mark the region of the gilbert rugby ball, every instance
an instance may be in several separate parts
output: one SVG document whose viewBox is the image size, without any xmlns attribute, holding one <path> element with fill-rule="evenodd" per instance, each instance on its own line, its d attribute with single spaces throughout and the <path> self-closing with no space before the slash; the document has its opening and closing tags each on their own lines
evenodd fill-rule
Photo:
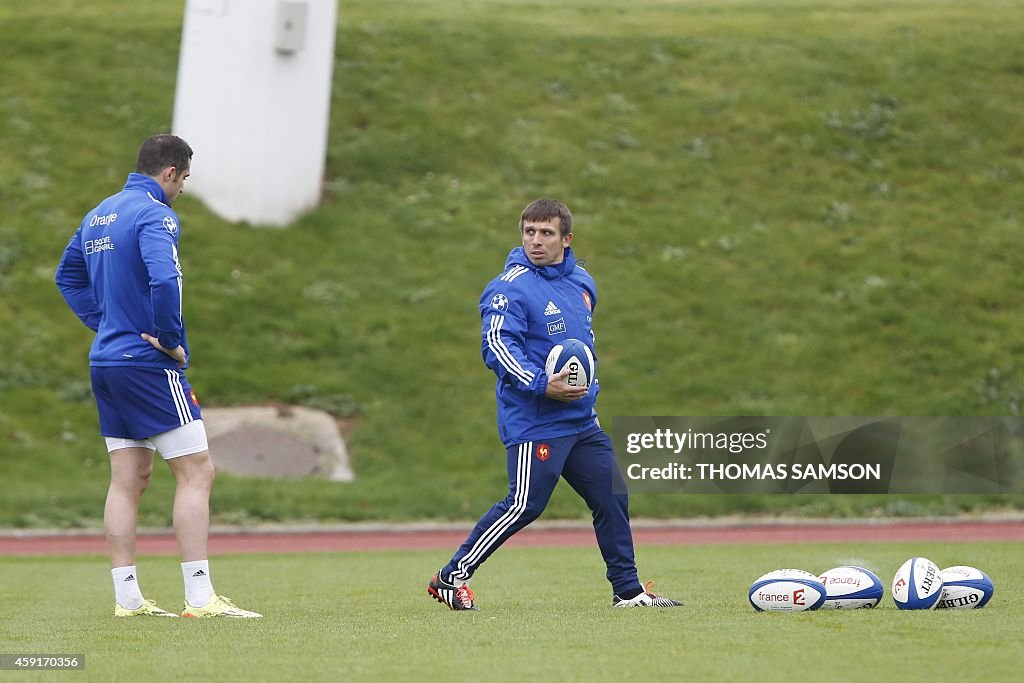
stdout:
<svg viewBox="0 0 1024 683">
<path fill-rule="evenodd" d="M 943 582 L 942 595 L 936 608 L 943 609 L 976 609 L 984 607 L 992 597 L 994 588 L 991 578 L 984 572 L 976 568 L 968 566 L 953 566 L 941 570 L 940 575 Z"/>
<path fill-rule="evenodd" d="M 883 586 L 878 576 L 869 570 L 861 567 L 853 566 L 840 566 L 828 570 L 819 577 L 826 590 L 826 598 L 821 609 L 846 609 L 873 608 L 879 603 L 883 595 Z"/>
<path fill-rule="evenodd" d="M 816 576 L 806 571 L 794 569 L 774 570 L 759 577 L 751 586 L 748 593 L 750 604 L 758 611 L 781 611 L 794 612 L 816 610 L 824 603 L 826 595 L 824 586 Z"/>
<path fill-rule="evenodd" d="M 898 608 L 905 610 L 928 610 L 936 607 L 943 593 L 943 581 L 938 567 L 929 559 L 921 557 L 914 557 L 904 562 L 895 575 L 892 586 L 892 597 Z"/>
<path fill-rule="evenodd" d="M 595 374 L 595 360 L 588 346 L 580 340 L 569 338 L 555 345 L 548 354 L 545 366 L 545 372 L 549 375 L 557 374 L 563 370 L 570 371 L 565 380 L 570 386 L 587 387 L 593 382 Z"/>
</svg>

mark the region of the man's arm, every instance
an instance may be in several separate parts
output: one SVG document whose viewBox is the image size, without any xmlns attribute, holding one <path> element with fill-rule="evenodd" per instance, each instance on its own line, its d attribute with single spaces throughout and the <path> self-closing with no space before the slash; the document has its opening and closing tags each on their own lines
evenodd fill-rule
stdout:
<svg viewBox="0 0 1024 683">
<path fill-rule="evenodd" d="M 81 249 L 79 229 L 68 243 L 55 274 L 55 282 L 65 301 L 78 318 L 91 330 L 97 331 L 102 314 L 91 287 L 83 253 Z"/>
<path fill-rule="evenodd" d="M 517 390 L 537 395 L 544 395 L 548 384 L 548 378 L 543 368 L 536 366 L 528 357 L 526 351 L 526 339 L 527 321 L 525 307 L 517 300 L 514 290 L 502 291 L 492 285 L 486 289 L 480 300 L 480 309 L 482 321 L 482 355 L 485 363 L 497 376 L 499 380 Z"/>
<path fill-rule="evenodd" d="M 140 253 L 148 271 L 150 292 L 153 309 L 155 329 L 139 331 L 151 334 L 159 343 L 158 348 L 172 350 L 180 346 L 183 340 L 182 299 L 182 277 L 177 250 L 177 222 L 169 211 L 151 211 L 139 221 L 139 241 Z M 165 216 L 171 217 L 175 232 L 166 229 L 164 221 Z"/>
</svg>

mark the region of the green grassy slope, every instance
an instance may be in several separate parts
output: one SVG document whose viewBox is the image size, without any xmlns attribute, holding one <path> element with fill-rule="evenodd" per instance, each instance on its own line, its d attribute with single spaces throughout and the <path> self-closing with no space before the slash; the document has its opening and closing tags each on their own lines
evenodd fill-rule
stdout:
<svg viewBox="0 0 1024 683">
<path fill-rule="evenodd" d="M 1018 361 L 1024 342 L 1021 304 L 1022 120 L 1014 114 L 1024 93 L 1024 8 L 1017 2 L 711 1 L 476 2 L 355 0 L 341 4 L 324 204 L 283 232 L 224 223 L 187 195 L 180 201 L 193 383 L 205 406 L 300 401 L 358 417 L 351 444 L 358 483 L 218 481 L 213 505 L 220 519 L 474 517 L 502 493 L 504 453 L 493 428 L 492 378 L 480 361 L 476 299 L 517 241 L 517 212 L 537 195 L 564 197 L 577 215 L 576 249 L 597 279 L 602 415 L 802 414 L 931 415 L 1019 414 L 1024 382 Z M 0 478 L 19 483 L 0 503 L 0 525 L 88 524 L 99 514 L 107 463 L 96 433 L 84 361 L 90 334 L 65 310 L 51 279 L 62 248 L 84 211 L 120 187 L 141 138 L 170 127 L 183 2 L 143 8 L 136 3 L 13 0 L 0 7 L 0 209 L 0 350 Z M 668 515 L 760 509 L 846 514 L 948 512 L 977 503 L 975 498 L 846 499 L 637 496 L 636 514 Z M 166 523 L 170 481 L 159 474 L 144 505 L 144 521 Z M 288 171 L 269 160 L 242 182 L 269 182 Z M 570 494 L 559 492 L 550 514 L 586 514 Z M 995 497 L 985 503 L 1019 505 L 1020 499 Z"/>
</svg>

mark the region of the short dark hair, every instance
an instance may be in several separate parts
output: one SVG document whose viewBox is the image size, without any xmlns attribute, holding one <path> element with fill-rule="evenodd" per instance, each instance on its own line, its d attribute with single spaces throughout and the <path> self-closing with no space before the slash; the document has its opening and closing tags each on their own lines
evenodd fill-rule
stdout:
<svg viewBox="0 0 1024 683">
<path fill-rule="evenodd" d="M 562 202 L 556 199 L 542 198 L 531 202 L 522 212 L 519 223 L 521 233 L 526 221 L 543 221 L 559 217 L 562 237 L 571 234 L 573 225 L 573 217 L 567 206 Z"/>
<path fill-rule="evenodd" d="M 193 150 L 183 139 L 171 134 L 156 134 L 146 139 L 141 145 L 139 149 L 136 167 L 137 172 L 153 177 L 157 176 L 167 167 L 175 167 L 179 175 L 190 167 Z"/>
</svg>

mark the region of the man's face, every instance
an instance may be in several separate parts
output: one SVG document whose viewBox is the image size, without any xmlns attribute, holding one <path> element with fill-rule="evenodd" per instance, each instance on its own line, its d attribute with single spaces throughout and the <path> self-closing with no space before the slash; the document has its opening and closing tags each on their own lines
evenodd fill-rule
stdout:
<svg viewBox="0 0 1024 683">
<path fill-rule="evenodd" d="M 165 169 L 164 174 L 162 178 L 164 182 L 161 183 L 167 198 L 167 204 L 169 205 L 183 192 L 183 188 L 186 180 L 190 174 L 190 170 L 187 168 L 178 173 L 173 167 L 169 167 L 169 169 Z"/>
<path fill-rule="evenodd" d="M 522 230 L 522 241 L 524 249 L 531 263 L 537 266 L 555 265 L 562 262 L 564 258 L 564 249 L 570 245 L 572 238 L 572 233 L 562 236 L 560 226 L 560 219 L 557 217 L 540 221 L 525 221 Z"/>
</svg>

